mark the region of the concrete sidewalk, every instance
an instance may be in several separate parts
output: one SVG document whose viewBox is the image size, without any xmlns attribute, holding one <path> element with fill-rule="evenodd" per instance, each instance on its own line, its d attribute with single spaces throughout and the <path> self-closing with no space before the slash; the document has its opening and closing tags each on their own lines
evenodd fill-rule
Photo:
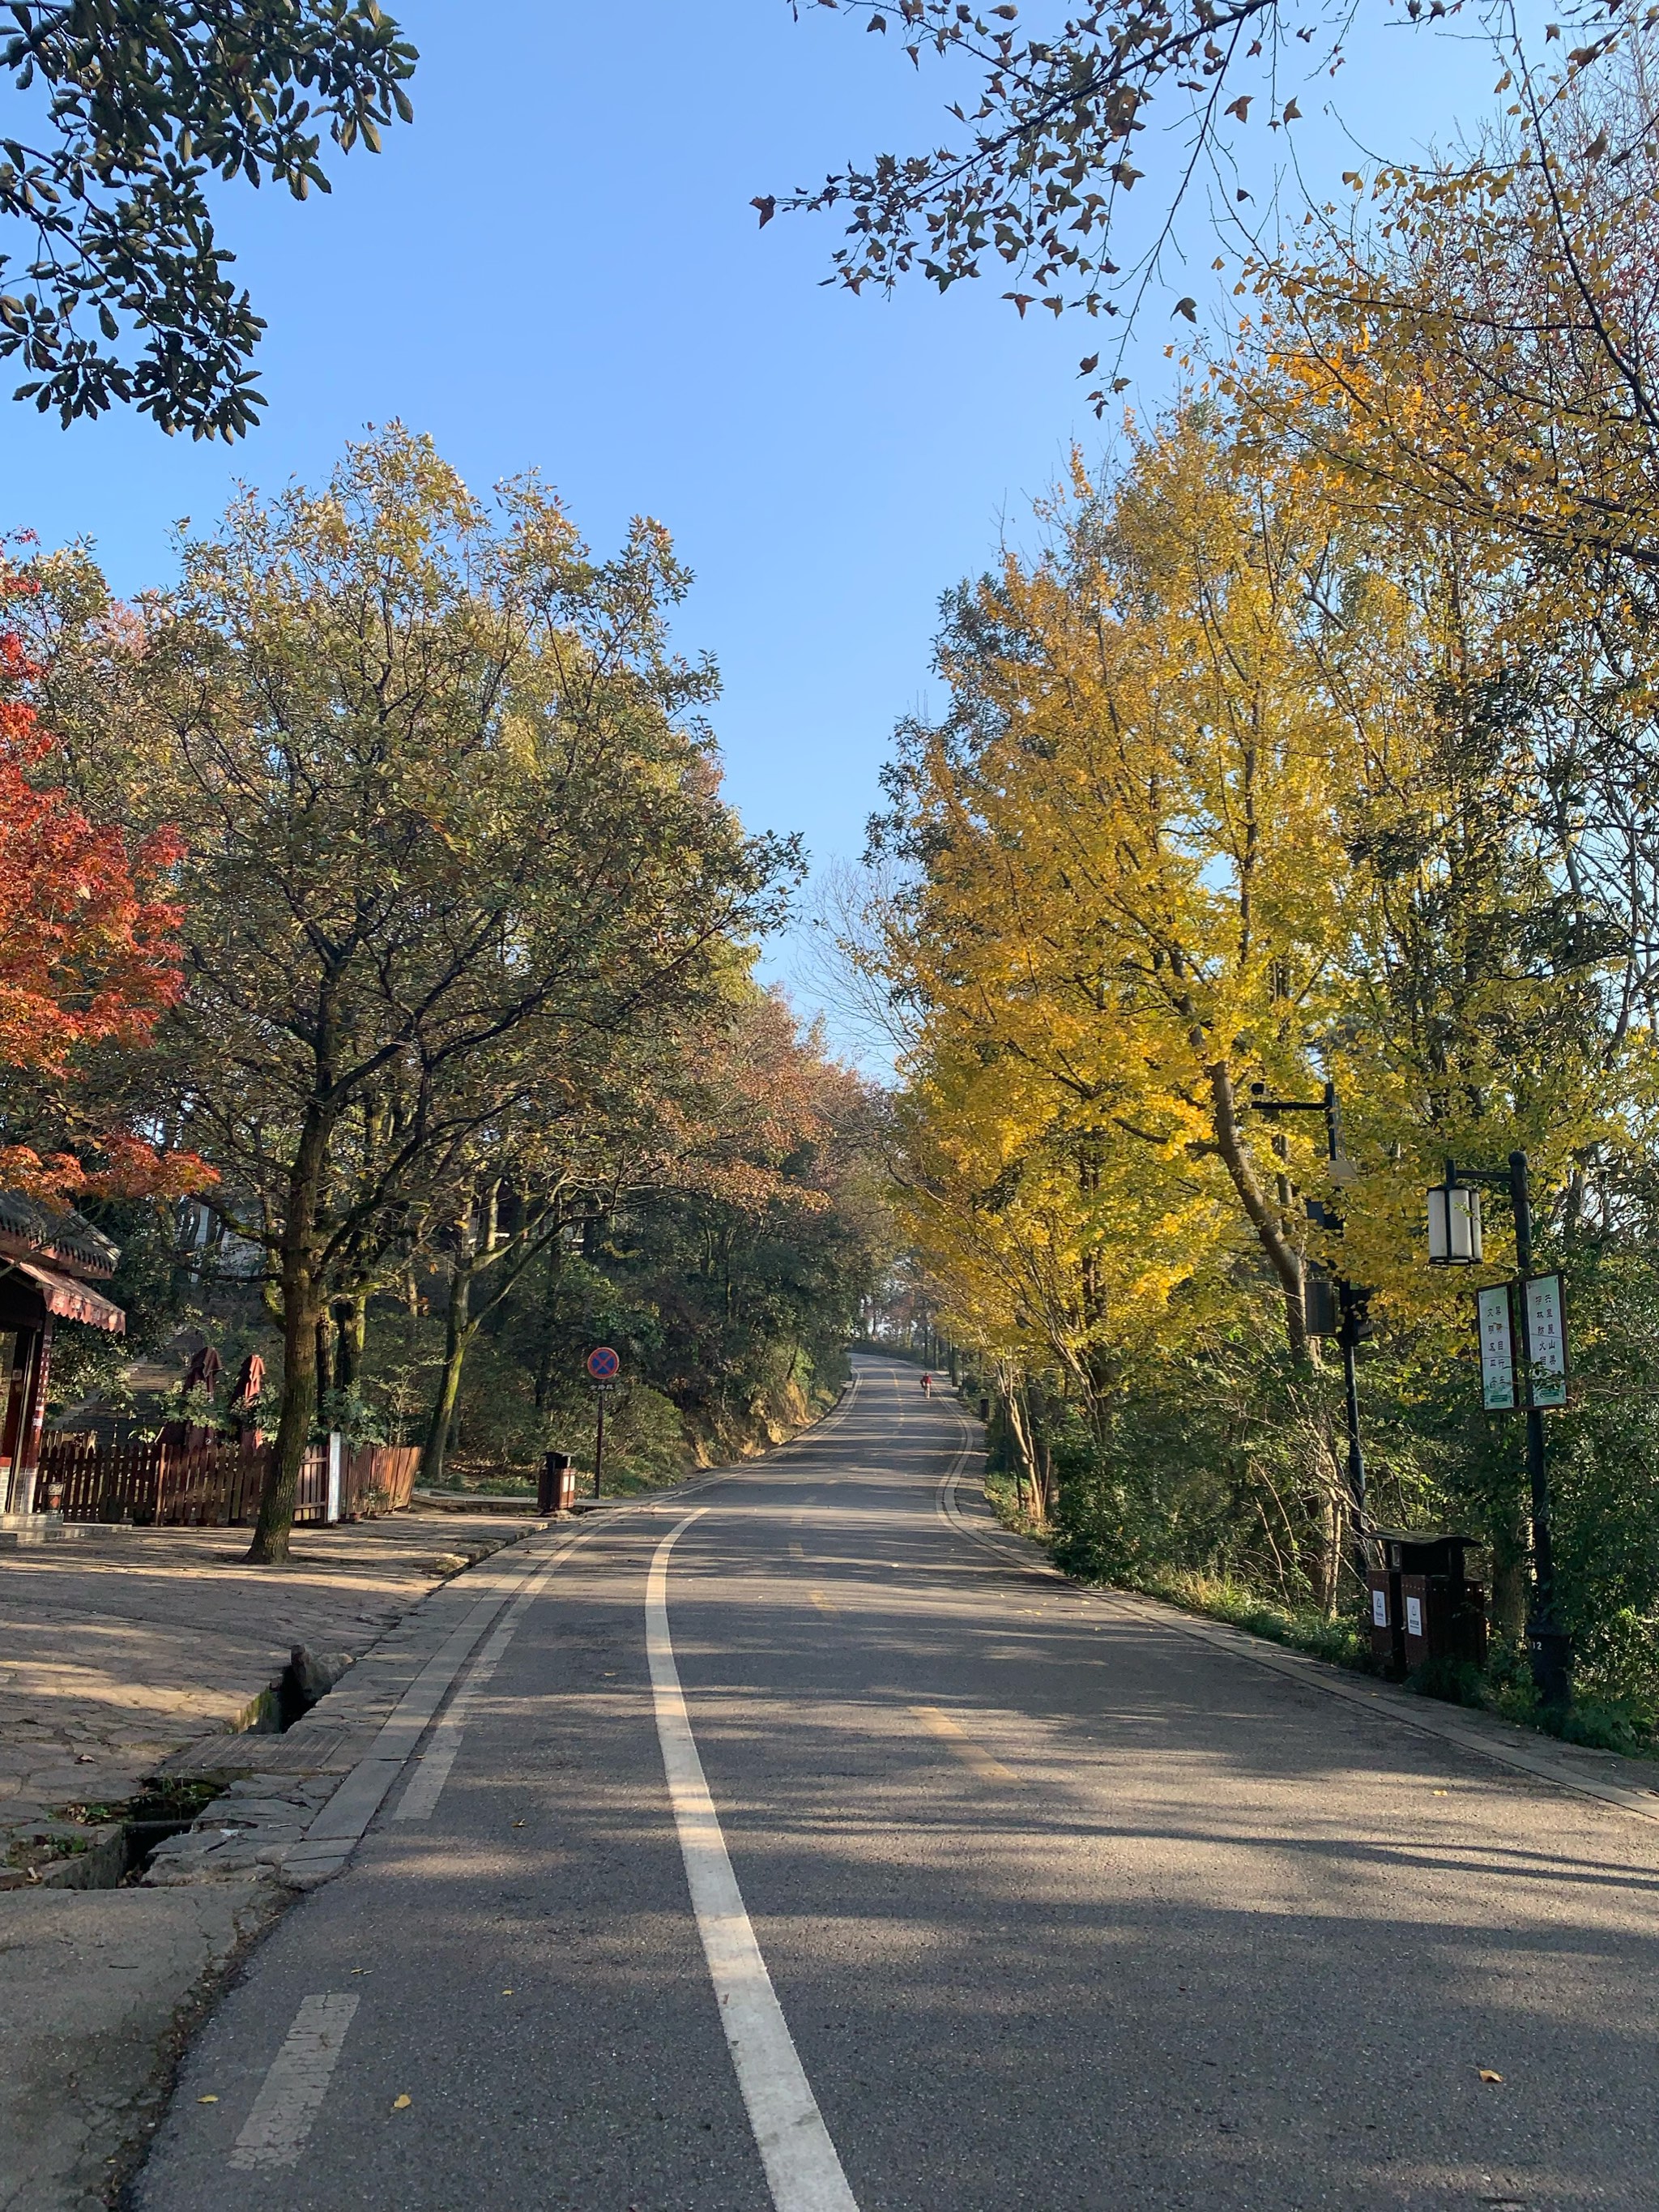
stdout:
<svg viewBox="0 0 1659 2212">
<path fill-rule="evenodd" d="M 546 1527 L 541 1521 L 416 1511 L 382 1521 L 295 1531 L 294 1558 L 281 1570 L 246 1566 L 246 1531 L 91 1529 L 61 1545 L 0 1553 L 0 1839 L 8 1846 L 67 1808 L 120 1805 L 162 1771 L 191 1778 L 259 1769 L 288 1749 L 356 1733 L 321 1725 L 329 1701 L 288 1735 L 241 1733 L 271 1705 L 271 1687 L 295 1644 L 374 1661 L 348 1674 L 337 1713 L 362 1729 L 447 1626 L 473 1579 L 461 1570 Z M 289 1895 L 261 1868 L 204 1868 L 205 1882 L 180 1863 L 167 1887 L 70 1889 L 41 1883 L 0 1892 L 0 2212 L 99 2212 L 152 2122 L 179 2033 L 240 1947 L 264 1928 Z"/>
<path fill-rule="evenodd" d="M 543 1524 L 505 1522 L 492 1515 L 406 1512 L 383 1520 L 296 1530 L 290 1563 L 276 1569 L 246 1565 L 246 1530 L 84 1528 L 65 1543 L 0 1554 L 0 1833 L 68 1803 L 117 1802 L 131 1796 L 167 1757 L 199 1739 L 248 1726 L 296 1644 L 319 1652 L 362 1653 L 451 1571 Z"/>
</svg>

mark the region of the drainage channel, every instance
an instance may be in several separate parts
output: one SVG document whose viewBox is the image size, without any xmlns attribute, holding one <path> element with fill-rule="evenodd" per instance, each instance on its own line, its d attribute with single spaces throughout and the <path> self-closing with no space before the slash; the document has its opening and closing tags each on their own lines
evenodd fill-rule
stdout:
<svg viewBox="0 0 1659 2212">
<path fill-rule="evenodd" d="M 190 1831 L 224 1787 L 220 1781 L 181 1778 L 152 1782 L 129 1800 L 63 1805 L 55 1814 L 0 1829 L 0 1890 L 28 1888 L 108 1889 L 140 1882 L 161 1845 Z M 250 1709 L 250 1723 L 240 1735 L 284 1733 L 322 1700 L 351 1663 L 350 1655 L 319 1659 L 304 1646 L 295 1646 L 286 1664 Z"/>
</svg>

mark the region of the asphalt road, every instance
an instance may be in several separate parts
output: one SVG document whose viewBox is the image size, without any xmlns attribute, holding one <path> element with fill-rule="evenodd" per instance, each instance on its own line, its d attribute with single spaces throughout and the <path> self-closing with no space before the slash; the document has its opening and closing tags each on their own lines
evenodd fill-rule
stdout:
<svg viewBox="0 0 1659 2212">
<path fill-rule="evenodd" d="M 453 1765 L 428 1818 L 398 1820 L 397 1794 L 344 1875 L 291 1911 L 206 2025 L 134 2196 L 142 2211 L 452 2212 L 475 2206 L 602 2212 L 963 2212 L 1525 2206 L 1532 2212 L 1659 2207 L 1659 1828 L 1566 1794 L 1192 1639 L 1175 1626 L 1010 1566 L 944 1517 L 940 1493 L 966 1436 L 949 1401 L 922 1401 L 914 1369 L 865 1359 L 848 1410 L 783 1456 L 593 1532 L 560 1566 L 468 1705 Z M 673 1654 L 647 1650 L 653 1560 Z M 713 1814 L 674 1717 L 676 1668 Z M 959 1502 L 969 1525 L 991 1525 L 970 1480 Z M 748 1922 L 719 1885 L 728 1853 Z"/>
</svg>

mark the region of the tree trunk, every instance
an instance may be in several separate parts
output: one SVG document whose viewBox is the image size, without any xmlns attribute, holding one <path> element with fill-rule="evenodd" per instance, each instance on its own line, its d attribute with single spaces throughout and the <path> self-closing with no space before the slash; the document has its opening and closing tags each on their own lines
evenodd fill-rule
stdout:
<svg viewBox="0 0 1659 2212">
<path fill-rule="evenodd" d="M 280 1286 L 284 1356 L 281 1408 L 270 1473 L 246 1559 L 250 1564 L 281 1564 L 288 1559 L 301 1469 L 316 1417 L 319 1393 L 318 1347 L 324 1316 L 316 1279 L 315 1234 L 330 1128 L 321 1111 L 309 1111 L 290 1176 L 282 1249 Z"/>
<path fill-rule="evenodd" d="M 314 1304 L 298 1293 L 290 1299 L 285 1293 L 283 1384 L 277 1432 L 273 1448 L 272 1469 L 246 1558 L 249 1563 L 278 1565 L 289 1559 L 300 1474 L 317 1414 L 319 1396 L 316 1355 L 319 1316 Z"/>
<path fill-rule="evenodd" d="M 333 1310 L 336 1327 L 333 1374 L 333 1388 L 343 1395 L 356 1389 L 362 1373 L 366 1337 L 367 1292 L 360 1291 L 349 1299 L 336 1301 Z"/>
<path fill-rule="evenodd" d="M 1518 1645 L 1524 1638 L 1528 1593 L 1527 1571 L 1528 1547 L 1525 1524 L 1517 1508 L 1499 1508 L 1493 1515 L 1490 1537 L 1492 1562 L 1492 1582 L 1490 1612 L 1492 1627 L 1499 1636 Z"/>
<path fill-rule="evenodd" d="M 1040 1437 L 1036 1439 L 1035 1455 L 1039 1499 L 1040 1518 L 1045 1526 L 1051 1522 L 1056 1498 L 1056 1492 L 1051 1450 L 1047 1440 Z"/>
<path fill-rule="evenodd" d="M 561 1234 L 555 1234 L 549 1245 L 549 1279 L 534 1388 L 534 1405 L 538 1413 L 546 1410 L 555 1390 L 553 1368 L 556 1315 L 555 1308 L 559 1291 L 562 1248 Z"/>
<path fill-rule="evenodd" d="M 422 1450 L 419 1480 L 422 1488 L 432 1489 L 441 1484 L 452 1426 L 455 1415 L 465 1353 L 477 1325 L 469 1318 L 473 1255 L 469 1234 L 463 1236 L 453 1267 L 447 1314 L 445 1356 Z"/>
<path fill-rule="evenodd" d="M 1324 1491 L 1320 1515 L 1319 1600 L 1322 1613 L 1328 1620 L 1334 1617 L 1337 1609 L 1346 1521 L 1341 1492 L 1334 1482 Z"/>
<path fill-rule="evenodd" d="M 1034 1520 L 1037 1519 L 1042 1502 L 1026 1413 L 1018 1382 L 1012 1382 L 1005 1389 L 1004 1398 L 1009 1429 L 1015 1448 L 1017 1498 L 1020 1511 Z M 1030 1504 L 1028 1508 L 1026 1500 L 1029 1484 Z"/>
</svg>

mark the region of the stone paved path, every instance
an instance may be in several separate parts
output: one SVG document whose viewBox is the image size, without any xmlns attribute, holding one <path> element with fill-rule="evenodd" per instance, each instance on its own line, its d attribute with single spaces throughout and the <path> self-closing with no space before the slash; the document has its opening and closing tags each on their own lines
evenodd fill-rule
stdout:
<svg viewBox="0 0 1659 2212">
<path fill-rule="evenodd" d="M 90 1529 L 62 1544 L 0 1553 L 0 1836 L 68 1805 L 129 1798 L 165 1759 L 194 1741 L 240 1726 L 299 1643 L 317 1651 L 362 1653 L 464 1559 L 480 1556 L 540 1522 L 419 1510 L 380 1521 L 295 1531 L 293 1559 L 280 1570 L 245 1565 L 245 1529 Z"/>
<path fill-rule="evenodd" d="M 470 1595 L 471 1574 L 422 1605 L 453 1569 L 548 1524 L 526 1517 L 415 1511 L 380 1522 L 296 1532 L 294 1559 L 280 1571 L 246 1566 L 246 1530 L 97 1531 L 59 1545 L 0 1553 L 0 1846 L 65 1805 L 127 1799 L 161 1769 L 203 1779 L 272 1766 L 282 1778 L 241 1788 L 252 1813 L 271 1795 L 321 1798 L 335 1785 L 334 1753 L 345 1759 Z M 180 1838 L 155 1886 L 113 1889 L 0 1889 L 0 2212 L 100 2212 L 124 2156 L 158 2111 L 171 2033 L 192 1993 L 279 1910 L 283 1895 L 252 1850 L 217 1830 Z M 313 1714 L 285 1735 L 233 1734 L 300 1642 L 319 1652 L 374 1653 Z"/>
</svg>

